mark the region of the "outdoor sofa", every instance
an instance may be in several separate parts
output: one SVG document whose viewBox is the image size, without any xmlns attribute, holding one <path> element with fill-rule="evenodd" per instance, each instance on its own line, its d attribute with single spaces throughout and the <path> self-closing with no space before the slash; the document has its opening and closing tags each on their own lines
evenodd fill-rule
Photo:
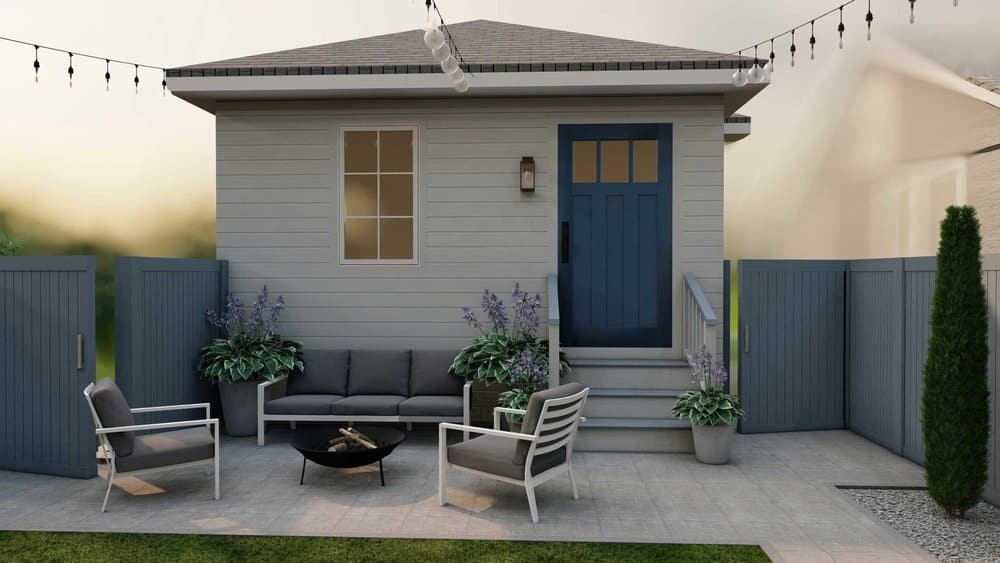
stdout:
<svg viewBox="0 0 1000 563">
<path fill-rule="evenodd" d="M 259 384 L 257 392 L 258 445 L 264 445 L 265 423 L 277 421 L 290 422 L 459 422 L 469 425 L 470 384 L 449 370 L 456 352 L 447 350 L 337 350 L 307 349 L 302 352 L 304 369 L 288 377 Z"/>
</svg>

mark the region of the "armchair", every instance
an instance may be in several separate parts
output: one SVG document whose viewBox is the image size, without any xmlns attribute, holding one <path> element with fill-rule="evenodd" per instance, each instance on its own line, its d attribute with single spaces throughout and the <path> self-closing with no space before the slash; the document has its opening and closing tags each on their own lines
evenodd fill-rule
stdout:
<svg viewBox="0 0 1000 563">
<path fill-rule="evenodd" d="M 205 463 L 214 463 L 215 500 L 220 499 L 219 450 L 219 419 L 210 417 L 210 405 L 206 403 L 130 408 L 122 393 L 112 380 L 104 379 L 96 384 L 90 383 L 83 392 L 94 420 L 98 440 L 107 456 L 108 467 L 107 488 L 100 512 L 105 512 L 114 478 L 122 474 L 138 474 L 168 468 L 176 468 Z M 182 421 L 147 424 L 134 424 L 132 414 L 195 409 L 205 409 L 204 418 Z M 163 431 L 136 436 L 134 432 L 151 430 Z M 197 427 L 205 427 L 207 432 Z"/>
<path fill-rule="evenodd" d="M 576 382 L 532 394 L 526 411 L 498 407 L 494 409 L 494 425 L 492 429 L 453 423 L 440 423 L 439 431 L 439 503 L 446 506 L 447 469 L 452 468 L 525 487 L 533 523 L 539 522 L 534 488 L 564 473 L 568 473 L 575 500 L 579 496 L 572 468 L 572 452 L 583 409 L 589 390 Z M 499 420 L 502 413 L 523 414 L 522 433 L 499 430 Z M 450 430 L 480 435 L 480 436 L 448 446 L 446 432 Z"/>
</svg>

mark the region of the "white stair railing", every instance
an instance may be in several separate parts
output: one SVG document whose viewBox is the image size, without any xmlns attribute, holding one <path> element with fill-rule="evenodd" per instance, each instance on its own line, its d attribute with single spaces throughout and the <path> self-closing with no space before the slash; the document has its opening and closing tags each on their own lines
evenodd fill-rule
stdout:
<svg viewBox="0 0 1000 563">
<path fill-rule="evenodd" d="M 683 350 L 686 360 L 690 362 L 695 354 L 703 347 L 714 356 L 716 355 L 716 328 L 718 324 L 718 319 L 705 294 L 698 279 L 693 274 L 685 274 L 683 278 L 682 317 L 682 334 Z"/>
</svg>

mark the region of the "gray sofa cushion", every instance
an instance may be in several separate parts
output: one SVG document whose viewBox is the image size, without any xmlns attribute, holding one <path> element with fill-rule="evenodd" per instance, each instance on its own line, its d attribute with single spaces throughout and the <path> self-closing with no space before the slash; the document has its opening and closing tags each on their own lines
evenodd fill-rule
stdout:
<svg viewBox="0 0 1000 563">
<path fill-rule="evenodd" d="M 268 414 L 309 415 L 327 415 L 331 413 L 331 407 L 334 402 L 342 399 L 343 395 L 319 394 L 310 394 L 308 395 L 290 395 L 265 402 L 264 412 Z"/>
<path fill-rule="evenodd" d="M 129 406 L 120 389 L 109 377 L 97 382 L 90 395 L 94 408 L 103 427 L 108 428 L 134 425 L 134 419 Z M 112 448 L 117 456 L 128 456 L 133 453 L 135 437 L 133 432 L 111 433 L 107 435 Z"/>
<path fill-rule="evenodd" d="M 543 405 L 545 400 L 567 397 L 583 391 L 586 387 L 576 382 L 571 382 L 552 389 L 536 392 L 531 395 L 522 426 L 522 433 L 529 434 L 534 434 Z M 527 441 L 519 441 L 514 454 L 514 463 L 523 466 L 530 445 Z"/>
<path fill-rule="evenodd" d="M 400 403 L 405 400 L 406 396 L 390 395 L 356 395 L 347 397 L 332 404 L 331 414 L 342 415 L 398 416 Z"/>
<path fill-rule="evenodd" d="M 352 350 L 350 354 L 350 372 L 348 380 L 348 395 L 386 395 L 409 396 L 410 350 Z"/>
<path fill-rule="evenodd" d="M 121 458 L 116 458 L 115 462 L 117 471 L 124 472 L 209 459 L 214 456 L 214 445 L 211 432 L 204 427 L 199 426 L 172 431 L 139 436 L 135 438 L 134 447 L 131 455 Z"/>
<path fill-rule="evenodd" d="M 309 349 L 302 351 L 303 371 L 292 373 L 288 379 L 287 394 L 320 394 L 347 395 L 349 352 L 345 350 L 331 350 Z"/>
<path fill-rule="evenodd" d="M 410 381 L 410 396 L 425 395 L 461 395 L 464 382 L 462 378 L 456 375 L 449 369 L 457 353 L 450 350 L 412 350 Z"/>
<path fill-rule="evenodd" d="M 462 397 L 449 395 L 424 395 L 422 396 L 412 397 L 403 401 L 399 406 L 399 414 L 402 416 L 428 416 L 451 417 L 461 417 L 463 414 L 463 406 Z"/>
<path fill-rule="evenodd" d="M 448 462 L 492 474 L 520 480 L 524 479 L 524 466 L 513 461 L 517 444 L 527 442 L 494 436 L 485 435 L 466 441 L 457 443 L 447 447 Z M 534 457 L 532 465 L 532 475 L 537 475 L 566 461 L 566 448 L 562 448 Z"/>
</svg>

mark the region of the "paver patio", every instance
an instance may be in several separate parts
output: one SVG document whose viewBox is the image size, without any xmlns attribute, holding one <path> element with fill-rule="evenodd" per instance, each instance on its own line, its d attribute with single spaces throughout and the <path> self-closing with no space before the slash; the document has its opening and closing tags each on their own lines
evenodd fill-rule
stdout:
<svg viewBox="0 0 1000 563">
<path fill-rule="evenodd" d="M 700 465 L 692 455 L 577 453 L 573 459 L 582 498 L 572 500 L 568 479 L 557 479 L 537 489 L 541 523 L 531 522 L 523 489 L 455 471 L 449 474 L 449 506 L 439 507 L 436 496 L 436 432 L 429 426 L 418 428 L 385 463 L 386 487 L 379 487 L 377 465 L 348 471 L 308 465 L 304 486 L 298 486 L 302 458 L 288 444 L 292 433 L 284 428 L 270 431 L 268 447 L 258 448 L 252 438 L 226 439 L 222 449 L 223 498 L 212 501 L 212 485 L 203 468 L 195 468 L 121 479 L 112 492 L 107 514 L 98 512 L 104 489 L 99 479 L 87 481 L 0 471 L 0 529 L 352 536 L 724 543 L 760 543 L 775 561 L 877 560 L 882 561 L 933 560 L 926 552 L 882 523 L 835 489 L 834 485 L 921 485 L 923 469 L 848 431 L 836 431 L 737 436 L 731 466 Z"/>
</svg>

